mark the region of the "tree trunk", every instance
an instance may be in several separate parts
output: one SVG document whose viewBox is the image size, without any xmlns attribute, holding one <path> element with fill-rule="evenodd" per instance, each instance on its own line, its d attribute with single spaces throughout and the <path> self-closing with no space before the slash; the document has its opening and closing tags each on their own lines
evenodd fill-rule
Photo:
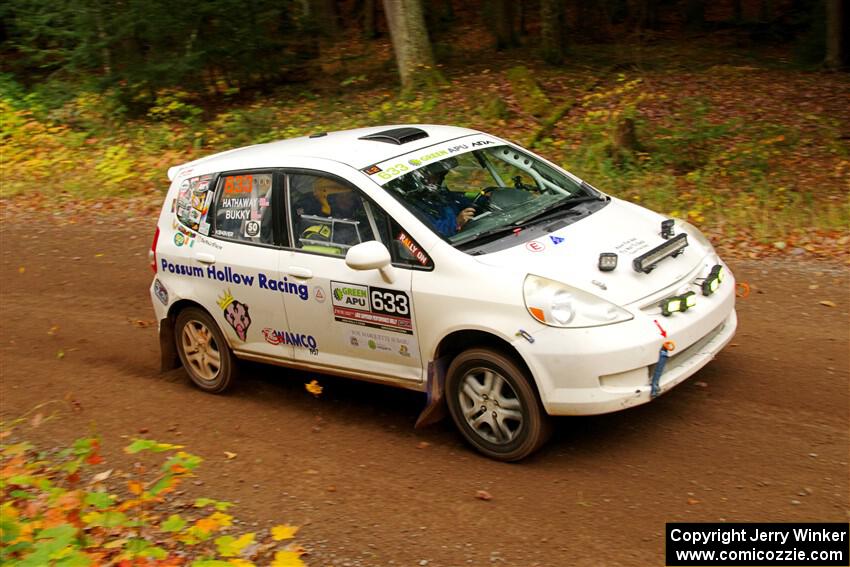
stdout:
<svg viewBox="0 0 850 567">
<path fill-rule="evenodd" d="M 770 23 L 773 19 L 773 0 L 761 0 L 759 11 L 759 18 L 760 22 L 765 23 Z"/>
<path fill-rule="evenodd" d="M 421 0 L 383 0 L 385 10 L 402 86 L 402 91 L 408 93 L 418 88 L 433 86 L 437 82 L 441 80 L 439 73 L 434 69 L 434 60 L 430 42 L 427 33 L 421 4 Z"/>
<path fill-rule="evenodd" d="M 442 19 L 447 22 L 452 22 L 455 18 L 455 13 L 453 7 L 452 0 L 444 0 L 443 5 L 442 15 Z"/>
<path fill-rule="evenodd" d="M 607 9 L 607 3 L 603 2 L 587 2 L 583 0 L 575 0 L 575 20 L 572 29 L 584 37 L 596 42 L 604 42 L 610 40 L 611 24 L 611 19 Z"/>
<path fill-rule="evenodd" d="M 519 16 L 518 28 L 520 37 L 524 37 L 528 35 L 527 26 L 527 20 L 526 16 L 527 8 L 527 2 L 524 0 L 518 0 L 518 7 L 517 9 Z"/>
<path fill-rule="evenodd" d="M 646 29 L 654 29 L 657 27 L 658 19 L 658 0 L 639 0 L 636 9 L 637 15 L 636 13 L 637 30 L 640 31 Z"/>
<path fill-rule="evenodd" d="M 362 10 L 363 8 L 363 36 L 368 39 L 373 39 L 377 37 L 376 17 L 375 8 L 375 0 L 364 0 Z"/>
<path fill-rule="evenodd" d="M 843 51 L 842 23 L 844 18 L 842 12 L 843 7 L 842 4 L 843 0 L 826 0 L 827 17 L 826 36 L 826 53 L 825 64 L 828 69 L 837 69 L 841 68 L 844 62 Z"/>
<path fill-rule="evenodd" d="M 541 55 L 544 61 L 553 65 L 559 65 L 563 63 L 564 53 L 564 41 L 565 37 L 564 28 L 564 12 L 562 3 L 558 0 L 540 0 L 541 36 L 540 41 Z"/>
<path fill-rule="evenodd" d="M 703 0 L 687 0 L 686 7 L 686 22 L 688 27 L 693 30 L 699 30 L 703 28 L 705 21 L 705 5 Z"/>
<path fill-rule="evenodd" d="M 334 38 L 338 35 L 340 30 L 337 18 L 337 14 L 334 0 L 313 0 L 314 5 L 313 9 L 313 13 L 319 26 L 319 31 L 324 37 Z"/>
<path fill-rule="evenodd" d="M 492 0 L 493 12 L 491 15 L 493 32 L 496 39 L 496 46 L 497 50 L 501 50 L 516 46 L 518 42 L 515 31 L 514 20 L 515 10 L 513 0 Z"/>
<path fill-rule="evenodd" d="M 743 11 L 742 0 L 733 0 L 733 8 L 734 20 L 736 24 L 740 24 L 743 20 Z"/>
</svg>

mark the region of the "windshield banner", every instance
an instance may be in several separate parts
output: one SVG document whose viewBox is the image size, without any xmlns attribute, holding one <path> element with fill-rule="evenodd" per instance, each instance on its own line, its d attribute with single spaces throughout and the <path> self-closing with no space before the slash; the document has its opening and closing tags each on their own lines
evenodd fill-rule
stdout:
<svg viewBox="0 0 850 567">
<path fill-rule="evenodd" d="M 417 150 L 362 169 L 362 171 L 371 177 L 375 182 L 382 185 L 402 175 L 421 168 L 431 163 L 475 150 L 503 144 L 504 143 L 488 135 L 471 135 Z"/>
</svg>

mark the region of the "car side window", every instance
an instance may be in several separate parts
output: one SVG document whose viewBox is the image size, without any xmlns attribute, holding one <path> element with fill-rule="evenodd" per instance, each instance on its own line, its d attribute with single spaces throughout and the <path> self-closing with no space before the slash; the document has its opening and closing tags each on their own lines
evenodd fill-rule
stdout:
<svg viewBox="0 0 850 567">
<path fill-rule="evenodd" d="M 183 180 L 181 183 L 175 205 L 175 213 L 180 223 L 189 228 L 205 235 L 209 234 L 209 224 L 207 216 L 212 197 L 212 191 L 210 186 L 212 175 L 208 174 Z"/>
<path fill-rule="evenodd" d="M 352 187 L 335 178 L 310 174 L 289 174 L 288 179 L 288 194 L 291 225 L 294 239 L 293 247 L 309 252 L 344 257 L 351 247 L 362 242 L 381 239 L 376 230 L 375 218 L 373 212 L 376 208 L 357 191 Z"/>
<path fill-rule="evenodd" d="M 409 234 L 403 227 L 393 220 L 389 220 L 388 224 L 390 231 L 391 252 L 394 264 L 408 267 L 430 269 L 433 267 L 433 262 L 429 256 Z"/>
<path fill-rule="evenodd" d="M 274 234 L 272 209 L 274 174 L 270 172 L 248 172 L 246 173 L 228 173 L 220 176 L 217 185 L 214 214 L 214 236 L 251 243 L 270 245 L 274 245 Z"/>
</svg>

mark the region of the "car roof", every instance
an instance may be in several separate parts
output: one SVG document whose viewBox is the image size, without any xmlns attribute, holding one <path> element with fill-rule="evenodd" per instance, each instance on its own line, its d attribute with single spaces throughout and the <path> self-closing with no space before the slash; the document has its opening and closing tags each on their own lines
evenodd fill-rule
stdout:
<svg viewBox="0 0 850 567">
<path fill-rule="evenodd" d="M 190 168 L 200 173 L 248 167 L 274 167 L 281 158 L 294 156 L 320 158 L 340 162 L 361 169 L 388 159 L 436 144 L 480 132 L 471 129 L 452 126 L 419 124 L 404 124 L 371 127 L 331 132 L 320 132 L 311 135 L 229 150 L 170 168 L 168 174 L 170 181 L 182 170 Z M 371 135 L 372 139 L 362 139 Z"/>
</svg>

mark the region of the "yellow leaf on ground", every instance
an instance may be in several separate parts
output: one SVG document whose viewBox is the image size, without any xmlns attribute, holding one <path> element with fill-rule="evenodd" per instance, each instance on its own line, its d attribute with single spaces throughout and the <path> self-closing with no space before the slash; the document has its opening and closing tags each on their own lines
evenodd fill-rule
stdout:
<svg viewBox="0 0 850 567">
<path fill-rule="evenodd" d="M 305 385 L 305 388 L 307 391 L 315 396 L 321 395 L 323 388 L 315 379 Z"/>
<path fill-rule="evenodd" d="M 209 534 L 222 528 L 230 526 L 232 523 L 232 516 L 219 512 L 215 512 L 208 517 L 196 520 L 194 527 L 204 533 Z"/>
<path fill-rule="evenodd" d="M 274 540 L 279 541 L 293 538 L 297 532 L 299 528 L 295 526 L 287 525 L 278 525 L 271 528 L 271 532 Z"/>
<path fill-rule="evenodd" d="M 18 269 L 18 272 L 21 274 L 25 273 L 26 269 L 24 266 L 20 266 Z"/>
<path fill-rule="evenodd" d="M 233 557 L 241 554 L 243 550 L 254 542 L 255 534 L 253 533 L 247 533 L 237 538 L 228 535 L 217 538 L 215 542 L 219 552 L 224 557 Z"/>
<path fill-rule="evenodd" d="M 275 553 L 274 559 L 271 564 L 271 567 L 307 567 L 300 558 L 300 554 L 293 551 L 279 551 Z"/>
</svg>

